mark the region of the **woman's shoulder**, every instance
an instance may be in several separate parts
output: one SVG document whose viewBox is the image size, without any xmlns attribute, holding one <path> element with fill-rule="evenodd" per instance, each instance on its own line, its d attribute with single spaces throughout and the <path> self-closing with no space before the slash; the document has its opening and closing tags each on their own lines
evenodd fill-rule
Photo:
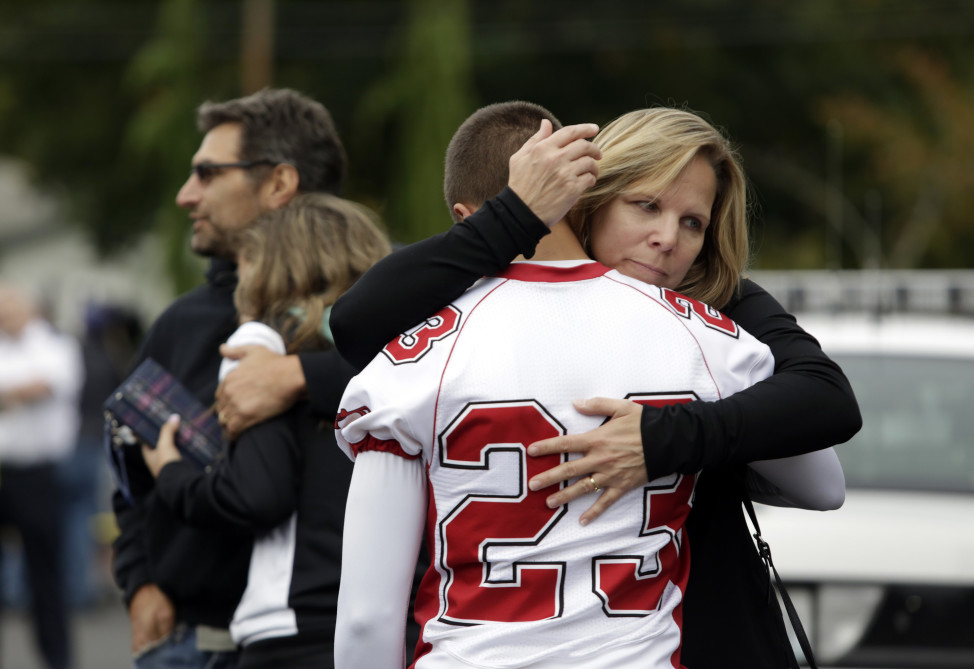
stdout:
<svg viewBox="0 0 974 669">
<path fill-rule="evenodd" d="M 752 298 L 756 296 L 763 296 L 772 297 L 761 285 L 745 275 L 739 281 L 737 290 L 733 299 L 739 301 L 745 299 Z"/>
<path fill-rule="evenodd" d="M 736 313 L 757 309 L 772 314 L 785 313 L 785 309 L 773 295 L 753 280 L 747 277 L 742 277 L 739 281 L 737 289 L 732 298 L 721 310 L 725 314 L 736 320 Z"/>
</svg>

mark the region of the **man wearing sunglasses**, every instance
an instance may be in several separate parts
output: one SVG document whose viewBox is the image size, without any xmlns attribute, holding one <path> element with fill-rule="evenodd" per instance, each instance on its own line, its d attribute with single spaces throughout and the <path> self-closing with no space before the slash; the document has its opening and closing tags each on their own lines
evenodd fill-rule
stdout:
<svg viewBox="0 0 974 669">
<path fill-rule="evenodd" d="M 346 157 L 328 110 L 319 103 L 289 89 L 266 89 L 249 96 L 220 103 L 205 102 L 198 110 L 198 129 L 205 134 L 191 162 L 190 174 L 176 196 L 177 204 L 189 212 L 192 251 L 211 260 L 204 284 L 180 297 L 166 309 L 149 330 L 133 366 L 150 357 L 176 376 L 205 406 L 214 405 L 220 358 L 219 348 L 239 324 L 233 302 L 238 236 L 263 212 L 284 206 L 299 192 L 338 192 L 346 171 Z M 129 608 L 135 668 L 175 667 L 224 669 L 236 666 L 237 653 L 226 629 L 246 583 L 252 537 L 198 531 L 180 523 L 154 493 L 154 481 L 142 460 L 139 447 L 126 448 L 125 461 L 133 502 L 116 492 L 112 501 L 121 533 L 115 544 L 113 571 Z M 343 384 L 354 372 L 334 350 L 279 358 L 278 373 L 268 374 L 258 393 L 276 397 L 278 410 L 284 410 L 304 389 L 306 378 L 331 380 L 315 387 L 338 388 L 336 397 L 309 397 L 319 415 L 334 416 Z"/>
</svg>

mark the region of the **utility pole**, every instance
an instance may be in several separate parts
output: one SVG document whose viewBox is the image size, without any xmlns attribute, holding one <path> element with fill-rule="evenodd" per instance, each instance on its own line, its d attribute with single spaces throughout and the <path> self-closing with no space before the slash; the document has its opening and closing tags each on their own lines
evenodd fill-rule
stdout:
<svg viewBox="0 0 974 669">
<path fill-rule="evenodd" d="M 244 95 L 252 93 L 271 85 L 273 74 L 274 42 L 274 0 L 242 0 L 241 53 L 241 90 Z"/>
<path fill-rule="evenodd" d="M 842 269 L 842 255 L 844 235 L 843 222 L 843 176 L 842 172 L 843 152 L 843 136 L 841 123 L 833 119 L 828 122 L 827 127 L 828 138 L 827 177 L 829 188 L 828 219 L 826 229 L 826 265 L 829 269 L 836 270 Z"/>
</svg>

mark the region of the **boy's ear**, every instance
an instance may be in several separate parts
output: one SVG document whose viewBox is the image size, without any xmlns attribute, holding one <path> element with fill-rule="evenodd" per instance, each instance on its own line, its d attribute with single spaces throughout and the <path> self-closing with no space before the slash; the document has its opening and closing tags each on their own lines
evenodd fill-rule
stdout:
<svg viewBox="0 0 974 669">
<path fill-rule="evenodd" d="M 455 203 L 452 208 L 454 215 L 457 220 L 462 220 L 466 218 L 476 211 L 476 209 L 469 205 L 462 203 Z"/>
</svg>

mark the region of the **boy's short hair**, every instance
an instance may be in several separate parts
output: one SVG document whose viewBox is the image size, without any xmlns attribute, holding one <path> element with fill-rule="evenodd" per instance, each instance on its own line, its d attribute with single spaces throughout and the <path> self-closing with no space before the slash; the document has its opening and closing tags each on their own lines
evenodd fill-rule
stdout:
<svg viewBox="0 0 974 669">
<path fill-rule="evenodd" d="M 474 112 L 456 131 L 446 151 L 444 177 L 444 193 L 447 206 L 455 220 L 459 220 L 453 210 L 453 205 L 459 203 L 478 206 L 502 191 L 508 182 L 510 157 L 538 130 L 542 119 L 548 119 L 556 130 L 562 127 L 560 121 L 548 110 L 534 103 L 516 100 L 488 105 Z"/>
</svg>

